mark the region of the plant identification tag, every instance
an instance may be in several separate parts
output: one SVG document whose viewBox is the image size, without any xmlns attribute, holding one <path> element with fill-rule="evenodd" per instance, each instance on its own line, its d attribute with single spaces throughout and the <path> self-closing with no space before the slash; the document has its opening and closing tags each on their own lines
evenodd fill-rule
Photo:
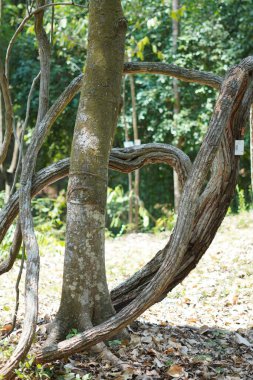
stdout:
<svg viewBox="0 0 253 380">
<path fill-rule="evenodd" d="M 126 148 L 134 146 L 134 142 L 132 141 L 124 141 L 124 147 Z"/>
<path fill-rule="evenodd" d="M 235 154 L 236 156 L 243 155 L 244 153 L 244 140 L 235 140 Z"/>
</svg>

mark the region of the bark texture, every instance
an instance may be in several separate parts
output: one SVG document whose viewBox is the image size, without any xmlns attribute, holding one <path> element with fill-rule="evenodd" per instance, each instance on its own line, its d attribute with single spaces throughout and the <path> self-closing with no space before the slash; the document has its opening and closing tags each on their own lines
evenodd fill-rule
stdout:
<svg viewBox="0 0 253 380">
<path fill-rule="evenodd" d="M 4 161 L 6 157 L 11 140 L 11 138 L 13 130 L 13 111 L 11 97 L 9 89 L 9 84 L 6 76 L 4 70 L 1 60 L 1 56 L 0 59 L 0 86 L 2 94 L 5 110 L 5 131 L 3 141 L 1 141 L 0 152 L 0 163 L 1 165 Z"/>
<path fill-rule="evenodd" d="M 173 127 L 177 130 L 177 116 L 180 111 L 180 96 L 178 79 L 173 77 L 173 93 L 174 97 L 173 116 Z M 176 58 L 178 41 L 180 26 L 179 22 L 179 18 L 175 17 L 172 20 L 172 51 L 174 59 Z M 177 174 L 174 170 L 173 172 L 174 192 L 174 208 L 176 214 L 178 210 L 181 191 Z M 172 11 L 177 12 L 180 7 L 180 0 L 172 0 Z M 179 137 L 177 146 L 181 149 L 180 143 L 181 139 Z"/>
<path fill-rule="evenodd" d="M 251 189 L 253 193 L 253 104 L 251 105 L 250 116 L 250 160 L 251 166 L 250 164 L 251 170 Z"/>
<path fill-rule="evenodd" d="M 143 144 L 142 146 L 120 149 L 116 148 L 112 149 L 109 159 L 109 168 L 124 173 L 129 173 L 146 165 L 151 164 L 164 163 L 170 166 L 176 170 L 178 174 L 181 186 L 183 187 L 191 169 L 192 165 L 190 159 L 185 153 L 174 147 L 168 144 Z M 45 187 L 65 177 L 69 174 L 69 159 L 64 159 L 38 172 L 33 178 L 31 193 L 32 198 Z M 19 211 L 19 191 L 17 191 L 11 198 L 7 205 L 6 204 L 0 213 L 0 242 L 2 241 L 9 228 L 17 216 Z M 11 269 L 10 264 L 6 265 L 10 260 L 11 255 L 4 263 L 0 263 L 0 274 L 4 273 Z"/>
<path fill-rule="evenodd" d="M 21 186 L 20 191 L 20 218 L 21 230 L 25 247 L 27 254 L 27 260 L 25 286 L 25 314 L 22 334 L 18 344 L 13 354 L 0 373 L 4 378 L 8 379 L 13 377 L 13 371 L 29 350 L 33 340 L 36 328 L 38 309 L 38 288 L 40 261 L 39 249 L 34 230 L 33 221 L 31 210 L 31 195 L 30 191 L 31 187 L 32 177 L 38 153 L 38 148 L 33 155 L 30 155 L 34 147 L 30 145 L 27 152 L 26 158 L 27 162 L 27 166 L 22 170 L 20 182 Z M 40 80 L 40 89 L 39 106 L 34 134 L 34 139 L 38 138 L 40 130 L 40 124 L 47 112 L 49 100 L 50 55 L 50 47 L 43 25 L 44 10 L 42 10 L 35 15 L 35 25 L 36 37 L 38 42 L 41 73 Z M 17 249 L 20 241 L 21 233 L 17 225 L 14 245 L 14 249 Z M 36 0 L 37 8 L 45 4 L 45 0 Z"/>
<path fill-rule="evenodd" d="M 176 226 L 169 242 L 164 249 L 165 258 L 162 264 L 151 280 L 132 302 L 107 321 L 69 340 L 54 346 L 49 347 L 38 353 L 37 361 L 46 361 L 66 356 L 75 351 L 81 351 L 100 341 L 111 337 L 164 295 L 177 273 L 184 263 L 185 256 L 190 243 L 194 239 L 193 232 L 194 220 L 202 215 L 205 222 L 199 226 L 203 233 L 211 226 L 215 230 L 223 218 L 235 186 L 238 158 L 235 158 L 233 145 L 235 137 L 241 136 L 241 129 L 248 114 L 252 96 L 252 77 L 253 61 L 250 57 L 236 67 L 231 69 L 224 81 L 215 108 L 209 129 L 194 163 L 190 174 L 185 184 L 180 204 L 178 217 Z M 207 220 L 202 213 L 204 207 L 215 191 L 216 178 L 223 175 L 226 179 L 225 183 L 220 183 L 220 192 L 217 196 L 220 200 Z M 207 186 L 203 187 L 207 176 L 212 166 L 212 174 Z M 207 248 L 211 234 L 208 234 L 202 244 Z"/>
<path fill-rule="evenodd" d="M 88 51 L 83 84 L 72 145 L 68 190 L 67 209 L 66 245 L 64 265 L 63 284 L 60 308 L 53 323 L 49 342 L 61 339 L 73 328 L 83 331 L 106 320 L 115 313 L 111 301 L 106 279 L 104 256 L 104 237 L 109 155 L 120 109 L 121 80 L 123 71 L 125 34 L 127 25 L 123 15 L 120 0 L 92 0 L 89 6 L 90 14 L 89 18 Z"/>
<path fill-rule="evenodd" d="M 252 101 L 252 80 L 253 58 L 249 57 L 229 71 L 222 85 L 208 132 L 192 168 L 190 163 L 183 181 L 184 187 L 176 226 L 166 247 L 149 263 L 140 271 L 112 292 L 113 303 L 120 312 L 105 322 L 57 345 L 52 345 L 37 353 L 37 361 L 49 361 L 66 356 L 74 352 L 81 351 L 105 339 L 110 338 L 154 303 L 159 301 L 174 286 L 183 279 L 196 264 L 208 247 L 224 217 L 235 187 L 238 169 L 238 157 L 234 157 L 234 140 L 240 138 Z M 111 135 L 107 136 L 106 148 L 101 147 L 102 133 L 100 127 L 94 127 L 98 134 L 94 143 L 90 118 L 77 119 L 75 138 L 75 144 L 80 144 L 79 139 L 84 127 L 87 133 L 82 141 L 88 164 L 83 156 L 79 167 L 75 154 L 73 159 L 77 166 L 77 171 L 70 172 L 72 178 L 77 178 L 77 186 L 70 187 L 70 198 L 75 212 L 75 205 L 83 206 L 83 200 L 88 206 L 85 216 L 94 223 L 96 227 L 104 226 L 96 223 L 101 207 L 104 207 L 103 201 L 97 202 L 87 185 L 102 184 L 101 178 L 104 174 L 103 170 L 97 173 L 90 171 L 96 168 L 96 160 L 90 160 L 90 155 L 94 155 L 97 145 L 103 154 L 110 145 Z M 27 157 L 28 163 L 23 174 L 20 209 L 23 222 L 28 229 L 24 229 L 26 242 L 30 250 L 35 242 L 30 234 L 29 206 L 25 190 L 29 196 L 32 185 L 32 175 L 37 153 L 45 137 L 53 122 L 67 103 L 80 88 L 81 76 L 64 93 L 39 124 L 37 132 L 34 136 Z M 114 157 L 110 165 L 127 173 L 134 167 L 139 168 L 142 162 L 153 162 L 157 159 L 155 149 L 145 153 L 147 158 L 141 157 L 141 146 L 139 151 L 134 148 L 127 150 L 113 151 Z M 185 71 L 177 67 L 162 67 L 168 75 L 183 76 L 184 80 L 200 82 L 204 80 L 208 85 L 219 88 L 222 79 L 211 74 Z M 67 173 L 68 162 L 64 160 L 57 168 L 51 167 L 51 173 L 47 180 L 45 175 L 34 177 L 34 185 L 42 186 L 42 182 Z M 10 223 L 10 216 L 18 213 L 17 195 L 14 195 L 0 217 L 3 229 Z M 28 264 L 32 275 L 28 276 L 28 302 L 34 308 L 29 292 L 33 281 L 37 281 L 38 264 L 32 252 Z M 85 116 L 92 115 L 92 105 L 88 108 L 90 98 L 85 101 L 85 95 L 80 107 Z M 21 345 L 30 340 L 29 324 L 26 324 L 21 340 Z M 146 64 L 135 70 L 146 70 L 151 67 L 150 72 L 158 70 L 157 66 Z M 88 317 L 84 322 L 87 327 L 96 321 L 90 311 Z M 97 97 L 97 102 L 102 108 L 108 97 Z M 84 223 L 78 209 L 75 215 L 78 223 Z M 90 95 L 98 95 L 99 89 L 90 87 Z M 11 360 L 12 366 L 19 361 L 16 352 Z M 9 378 L 8 365 L 0 373 Z M 166 150 L 164 145 L 161 160 L 163 162 Z M 96 71 L 94 83 L 101 78 Z M 85 236 L 86 245 L 89 251 L 89 238 Z M 211 169 L 211 174 L 207 185 L 205 180 Z M 179 158 L 181 172 L 184 166 Z M 67 247 L 70 253 L 78 252 L 75 247 L 73 252 Z M 72 231 L 75 239 L 75 229 L 72 225 Z M 112 102 L 106 110 L 113 108 Z M 98 174 L 100 179 L 92 179 Z M 113 135 L 113 122 L 110 130 Z M 107 94 L 109 89 L 104 85 Z M 95 210 L 92 216 L 91 210 Z M 103 249 L 101 244 L 99 250 Z"/>
<path fill-rule="evenodd" d="M 136 99 L 136 95 L 134 77 L 131 75 L 129 76 L 131 93 L 132 111 L 132 124 L 133 128 L 134 144 L 139 137 L 138 135 L 137 114 Z M 135 173 L 134 184 L 134 191 L 135 195 L 134 199 L 135 207 L 135 229 L 138 230 L 139 224 L 139 197 L 140 177 L 140 171 L 136 169 Z"/>
</svg>

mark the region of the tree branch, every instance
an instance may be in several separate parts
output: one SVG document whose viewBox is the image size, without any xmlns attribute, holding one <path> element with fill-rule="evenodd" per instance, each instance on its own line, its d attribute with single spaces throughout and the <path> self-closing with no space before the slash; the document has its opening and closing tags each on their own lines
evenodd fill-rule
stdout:
<svg viewBox="0 0 253 380">
<path fill-rule="evenodd" d="M 13 130 L 13 121 L 14 119 L 13 114 L 13 110 L 10 93 L 9 88 L 8 81 L 4 73 L 4 70 L 0 59 L 0 86 L 2 91 L 5 108 L 5 133 L 3 142 L 0 147 L 0 163 L 1 165 L 4 161 L 6 157 L 8 150 L 9 145 L 10 143 Z"/>
<path fill-rule="evenodd" d="M 172 236 L 169 242 L 164 249 L 166 253 L 164 261 L 159 270 L 141 293 L 127 306 L 109 320 L 70 339 L 53 346 L 45 348 L 37 354 L 37 361 L 42 362 L 55 360 L 88 348 L 92 345 L 109 338 L 123 328 L 159 299 L 163 295 L 171 281 L 179 269 L 182 264 L 182 260 L 192 237 L 192 225 L 199 209 L 199 197 L 206 177 L 220 145 L 225 131 L 231 135 L 231 126 L 234 126 L 234 118 L 244 95 L 247 89 L 248 81 L 247 63 L 253 64 L 253 58 L 251 62 L 246 62 L 245 66 L 241 64 L 231 70 L 225 80 L 222 86 L 220 95 L 217 101 L 209 129 L 192 168 L 190 176 L 185 184 L 180 204 L 177 222 Z M 227 144 L 231 149 L 231 140 Z M 226 164 L 222 168 L 226 168 Z"/>
<path fill-rule="evenodd" d="M 62 3 L 58 2 L 60 3 L 50 3 L 43 6 L 37 8 L 32 12 L 30 13 L 24 18 L 15 32 L 9 43 L 6 54 L 5 63 L 5 73 L 7 78 L 8 78 L 9 64 L 10 57 L 12 50 L 14 44 L 19 34 L 21 33 L 24 28 L 26 24 L 33 16 L 50 7 L 63 6 L 75 6 L 81 8 L 86 8 L 85 6 L 77 4 L 73 2 L 68 2 Z"/>
<path fill-rule="evenodd" d="M 39 105 L 36 124 L 35 129 L 43 118 L 48 110 L 49 100 L 49 94 L 50 72 L 50 64 L 51 46 L 43 25 L 44 14 L 44 10 L 43 10 L 35 14 L 35 30 L 36 38 L 38 43 L 40 64 L 40 80 L 39 101 Z M 45 5 L 45 0 L 37 0 L 37 9 Z"/>
<path fill-rule="evenodd" d="M 14 370 L 19 362 L 25 357 L 31 346 L 36 329 L 38 310 L 38 288 L 40 261 L 39 249 L 33 225 L 33 219 L 31 211 L 31 181 L 37 158 L 38 150 L 33 151 L 31 145 L 28 148 L 26 156 L 26 166 L 22 167 L 19 202 L 20 202 L 20 222 L 23 239 L 23 243 L 27 253 L 25 288 L 25 312 L 23 330 L 19 342 L 10 359 L 4 368 L 5 378 L 11 378 Z M 50 69 L 50 44 L 43 26 L 44 12 L 43 10 L 35 14 L 35 31 L 39 49 L 40 69 L 41 73 L 40 80 L 39 105 L 35 130 L 33 134 L 34 139 L 38 138 L 40 123 L 44 117 L 48 109 L 49 95 Z M 45 4 L 45 0 L 36 0 L 37 9 Z M 28 166 L 31 171 L 26 171 Z M 32 155 L 29 154 L 32 149 Z"/>
<path fill-rule="evenodd" d="M 160 74 L 175 77 L 183 81 L 195 83 L 198 83 L 202 85 L 207 85 L 218 90 L 222 82 L 222 78 L 211 73 L 194 70 L 185 69 L 174 65 L 169 65 L 162 63 L 151 63 L 129 62 L 124 64 L 124 74 Z M 71 99 L 80 91 L 81 86 L 81 82 L 84 76 L 81 74 L 72 81 L 75 82 L 75 86 L 72 87 L 72 93 L 70 93 Z M 10 134 L 9 138 L 12 136 Z"/>
<path fill-rule="evenodd" d="M 27 127 L 30 113 L 30 109 L 32 97 L 33 92 L 37 82 L 40 77 L 41 73 L 39 72 L 38 74 L 33 80 L 28 96 L 26 110 L 26 115 L 24 123 L 22 127 L 21 134 L 19 149 L 19 154 L 18 161 L 16 169 L 12 186 L 10 193 L 10 196 L 12 196 L 15 190 L 15 187 L 17 182 L 18 174 L 22 159 L 23 159 L 23 153 L 24 137 L 25 131 Z"/>
<path fill-rule="evenodd" d="M 191 69 L 182 68 L 178 66 L 172 64 L 168 64 L 159 62 L 128 62 L 124 64 L 124 74 L 160 74 L 173 77 L 181 80 L 187 82 L 197 83 L 203 85 L 207 85 L 216 89 L 219 89 L 222 83 L 223 78 L 214 74 L 208 72 L 195 70 Z"/>
<path fill-rule="evenodd" d="M 190 172 L 192 164 L 188 156 L 179 149 L 167 144 L 145 144 L 145 145 L 122 149 L 113 149 L 110 156 L 109 163 L 109 168 L 124 173 L 128 173 L 141 168 L 149 164 L 154 164 L 163 163 L 167 164 L 176 170 L 180 179 L 182 188 Z M 45 187 L 67 176 L 69 171 L 69 159 L 64 159 L 38 172 L 33 178 L 31 193 L 32 198 Z M 19 191 L 17 191 L 11 198 L 8 204 L 3 209 L 0 214 L 0 243 L 19 212 L 19 206 L 18 202 L 19 196 Z M 10 257 L 0 265 L 0 275 L 10 270 L 15 260 L 13 256 L 13 251 L 11 251 Z"/>
<path fill-rule="evenodd" d="M 38 353 L 37 361 L 50 361 L 90 347 L 92 345 L 112 336 L 163 295 L 177 271 L 193 236 L 192 223 L 188 224 L 189 219 L 197 218 L 203 205 L 199 200 L 206 194 L 206 199 L 210 198 L 210 192 L 204 192 L 199 196 L 203 183 L 220 145 L 224 152 L 223 156 L 229 161 L 229 169 L 226 160 L 217 173 L 221 179 L 221 168 L 228 179 L 231 174 L 235 180 L 235 168 L 239 159 L 235 159 L 231 145 L 241 132 L 240 116 L 242 116 L 240 105 L 242 103 L 248 112 L 252 93 L 252 87 L 246 91 L 248 80 L 248 70 L 252 70 L 253 60 L 249 59 L 244 61 L 230 72 L 223 85 L 221 93 L 216 104 L 215 111 L 206 137 L 195 162 L 189 178 L 185 186 L 180 206 L 177 224 L 171 239 L 164 249 L 166 256 L 162 266 L 142 293 L 138 295 L 134 301 L 115 316 L 111 318 L 106 322 L 56 346 L 50 347 Z M 213 220 L 218 214 L 220 222 L 228 206 L 228 198 L 224 203 L 224 196 L 232 183 L 226 180 L 221 193 L 219 188 L 215 196 L 220 194 L 220 202 L 223 199 L 221 216 L 218 206 L 214 209 L 219 211 L 211 215 Z M 213 167 L 219 167 L 220 161 L 218 153 L 217 163 L 214 162 Z M 200 227 L 206 230 L 206 223 Z M 226 136 L 222 135 L 225 127 Z M 209 243 L 204 242 L 206 249 Z M 236 185 L 234 179 L 232 186 Z"/>
<path fill-rule="evenodd" d="M 1 263 L 0 264 L 0 275 L 5 273 L 9 271 L 12 268 L 15 261 L 19 252 L 22 242 L 22 236 L 21 229 L 19 221 L 18 221 L 14 234 L 14 235 L 11 248 L 10 250 L 10 254 L 6 260 Z M 17 195 L 16 199 L 17 207 L 18 205 L 18 197 Z"/>
</svg>

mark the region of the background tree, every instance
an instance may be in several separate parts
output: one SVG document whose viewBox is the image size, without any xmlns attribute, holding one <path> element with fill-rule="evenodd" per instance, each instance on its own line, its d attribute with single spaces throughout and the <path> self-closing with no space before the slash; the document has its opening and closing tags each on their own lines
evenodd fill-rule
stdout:
<svg viewBox="0 0 253 380">
<path fill-rule="evenodd" d="M 174 57 L 176 57 L 177 51 L 178 40 L 180 27 L 179 18 L 180 20 L 180 4 L 179 0 L 173 0 L 172 3 L 172 41 L 173 39 L 172 46 L 172 53 Z M 178 80 L 175 78 L 173 78 L 173 83 L 174 105 L 173 110 L 174 128 L 177 129 L 177 117 L 180 111 L 180 96 Z M 180 195 L 180 186 L 177 174 L 175 170 L 173 172 L 174 196 L 174 209 L 177 213 L 179 203 Z M 182 148 L 182 135 L 177 144 L 178 148 Z"/>
</svg>

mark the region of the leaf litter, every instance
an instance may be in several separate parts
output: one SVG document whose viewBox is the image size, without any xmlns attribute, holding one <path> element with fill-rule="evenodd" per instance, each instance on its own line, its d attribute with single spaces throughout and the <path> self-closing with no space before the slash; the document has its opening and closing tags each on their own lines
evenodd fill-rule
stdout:
<svg viewBox="0 0 253 380">
<path fill-rule="evenodd" d="M 118 380 L 139 379 L 180 379 L 253 380 L 253 307 L 252 303 L 253 275 L 252 255 L 253 249 L 253 238 L 252 231 L 253 223 L 252 213 L 226 217 L 212 245 L 195 270 L 162 301 L 149 309 L 129 328 L 130 342 L 117 340 L 108 342 L 110 349 L 120 360 L 121 368 L 94 354 L 77 354 L 64 361 L 59 361 L 43 366 L 39 373 L 35 368 L 23 368 L 24 379 L 44 379 L 49 378 L 61 380 L 82 379 L 114 379 Z M 107 240 L 107 271 L 111 288 L 126 278 L 151 259 L 152 255 L 163 246 L 168 239 L 168 234 L 163 233 L 158 235 L 146 234 L 131 234 L 119 238 Z M 39 345 L 46 337 L 46 325 L 53 317 L 59 304 L 63 255 L 60 248 L 50 250 L 46 247 L 42 247 L 42 269 L 40 287 L 40 317 L 38 325 L 37 339 Z M 18 267 L 18 263 L 9 274 L 0 277 L 0 335 L 8 331 L 14 304 L 14 288 Z M 21 305 L 16 329 L 9 338 L 1 341 L 0 366 L 11 353 L 20 336 L 23 311 Z M 20 289 L 23 294 L 24 285 Z"/>
</svg>

